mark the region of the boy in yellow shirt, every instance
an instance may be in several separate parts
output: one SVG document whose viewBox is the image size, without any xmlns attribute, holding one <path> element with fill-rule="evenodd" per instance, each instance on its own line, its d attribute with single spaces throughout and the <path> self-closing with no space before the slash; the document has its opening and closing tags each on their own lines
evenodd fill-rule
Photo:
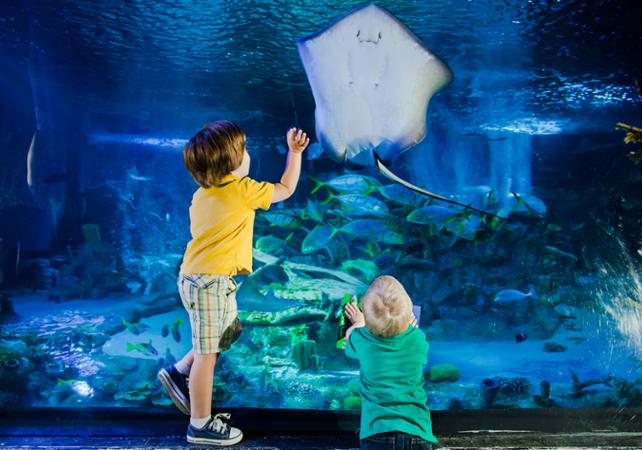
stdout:
<svg viewBox="0 0 642 450">
<path fill-rule="evenodd" d="M 288 151 L 286 167 L 279 183 L 258 182 L 248 177 L 250 160 L 246 147 L 246 136 L 239 126 L 229 121 L 218 121 L 207 126 L 190 139 L 183 152 L 185 166 L 200 187 L 194 194 L 190 208 L 190 229 L 192 238 L 187 246 L 181 267 L 178 284 L 182 302 L 189 314 L 192 333 L 192 349 L 175 365 L 161 369 L 157 376 L 178 408 L 191 416 L 186 439 L 191 443 L 215 445 L 232 445 L 242 440 L 242 432 L 228 424 L 229 414 L 211 415 L 213 373 L 219 352 L 227 350 L 240 334 L 241 325 L 237 315 L 235 292 L 237 288 L 233 275 L 251 273 L 253 227 L 256 209 L 268 209 L 270 205 L 287 199 L 294 193 L 300 176 L 301 156 L 310 140 L 302 130 L 290 129 L 287 134 Z"/>
</svg>

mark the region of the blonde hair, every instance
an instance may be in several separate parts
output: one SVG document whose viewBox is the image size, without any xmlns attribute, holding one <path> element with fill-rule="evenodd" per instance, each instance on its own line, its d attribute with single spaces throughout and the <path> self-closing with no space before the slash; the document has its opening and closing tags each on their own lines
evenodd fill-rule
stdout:
<svg viewBox="0 0 642 450">
<path fill-rule="evenodd" d="M 241 166 L 246 146 L 246 136 L 242 129 L 233 122 L 225 121 L 217 121 L 200 130 L 196 135 L 192 137 L 183 150 L 183 158 L 185 166 L 194 179 L 201 187 L 206 188 L 216 186 L 224 176 Z"/>
<path fill-rule="evenodd" d="M 390 337 L 400 334 L 408 328 L 412 312 L 412 303 L 410 298 L 403 286 L 398 280 L 391 276 L 385 275 L 377 278 L 373 281 L 364 295 L 362 304 L 363 312 L 367 329 L 373 334 L 384 337 Z"/>
</svg>

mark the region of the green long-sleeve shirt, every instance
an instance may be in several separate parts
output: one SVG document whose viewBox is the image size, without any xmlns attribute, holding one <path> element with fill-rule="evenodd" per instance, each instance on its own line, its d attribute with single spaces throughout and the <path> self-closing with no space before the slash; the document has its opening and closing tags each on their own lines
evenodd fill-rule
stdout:
<svg viewBox="0 0 642 450">
<path fill-rule="evenodd" d="M 432 442 L 438 442 L 433 434 L 429 410 L 426 404 L 427 398 L 424 388 L 423 370 L 427 362 L 428 344 L 424 334 L 420 329 L 410 326 L 407 330 L 400 334 L 392 337 L 378 337 L 369 332 L 366 327 L 357 328 L 350 334 L 345 351 L 348 357 L 357 359 L 360 364 L 360 390 L 362 405 L 360 438 L 363 439 L 376 434 L 394 431 L 398 431 L 417 436 Z"/>
</svg>

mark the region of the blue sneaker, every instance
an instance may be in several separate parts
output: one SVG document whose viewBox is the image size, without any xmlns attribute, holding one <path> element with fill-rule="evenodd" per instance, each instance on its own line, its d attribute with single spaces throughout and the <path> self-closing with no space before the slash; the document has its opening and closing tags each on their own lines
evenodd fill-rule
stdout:
<svg viewBox="0 0 642 450">
<path fill-rule="evenodd" d="M 158 373 L 159 380 L 173 402 L 180 411 L 186 415 L 190 415 L 190 401 L 188 385 L 188 377 L 177 370 L 174 365 L 172 365 L 161 369 Z"/>
<path fill-rule="evenodd" d="M 228 421 L 231 415 L 219 413 L 211 417 L 204 427 L 200 429 L 194 427 L 190 424 L 187 431 L 187 442 L 197 444 L 221 446 L 226 446 L 235 444 L 241 441 L 243 437 L 243 433 L 239 429 L 229 426 Z"/>
</svg>

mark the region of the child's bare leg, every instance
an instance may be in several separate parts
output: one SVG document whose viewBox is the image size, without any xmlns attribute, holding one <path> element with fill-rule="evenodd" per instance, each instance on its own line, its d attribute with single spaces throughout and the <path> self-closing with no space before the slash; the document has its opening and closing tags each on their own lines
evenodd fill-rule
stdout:
<svg viewBox="0 0 642 450">
<path fill-rule="evenodd" d="M 211 409 L 214 367 L 217 360 L 218 354 L 194 354 L 190 351 L 193 355 L 193 365 L 192 363 L 189 379 L 189 389 L 191 408 L 191 417 L 194 419 L 205 418 L 211 416 Z"/>
</svg>

